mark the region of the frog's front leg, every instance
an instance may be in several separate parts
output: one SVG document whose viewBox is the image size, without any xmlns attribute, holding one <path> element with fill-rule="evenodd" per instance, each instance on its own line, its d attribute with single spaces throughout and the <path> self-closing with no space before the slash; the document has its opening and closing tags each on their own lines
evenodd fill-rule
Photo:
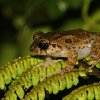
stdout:
<svg viewBox="0 0 100 100">
<path fill-rule="evenodd" d="M 68 50 L 67 53 L 68 59 L 66 69 L 66 71 L 69 71 L 67 72 L 71 71 L 76 63 L 78 56 L 77 52 L 73 50 Z"/>
</svg>

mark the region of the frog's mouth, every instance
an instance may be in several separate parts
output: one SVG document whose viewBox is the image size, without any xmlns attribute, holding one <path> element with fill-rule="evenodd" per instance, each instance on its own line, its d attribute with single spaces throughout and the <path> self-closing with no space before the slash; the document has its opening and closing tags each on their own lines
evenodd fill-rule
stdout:
<svg viewBox="0 0 100 100">
<path fill-rule="evenodd" d="M 38 48 L 34 49 L 35 54 L 38 55 L 43 55 L 57 57 L 66 57 L 67 56 L 66 53 L 67 55 L 66 48 L 60 48 L 62 47 L 57 44 L 50 44 L 48 48 L 44 50 L 40 48 L 36 47 Z"/>
</svg>

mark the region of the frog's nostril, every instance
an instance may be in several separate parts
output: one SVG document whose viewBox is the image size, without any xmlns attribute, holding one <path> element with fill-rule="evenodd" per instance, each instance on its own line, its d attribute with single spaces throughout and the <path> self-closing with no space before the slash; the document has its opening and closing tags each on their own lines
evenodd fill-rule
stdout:
<svg viewBox="0 0 100 100">
<path fill-rule="evenodd" d="M 48 49 L 49 45 L 48 43 L 39 43 L 38 45 L 41 50 L 45 50 Z"/>
</svg>

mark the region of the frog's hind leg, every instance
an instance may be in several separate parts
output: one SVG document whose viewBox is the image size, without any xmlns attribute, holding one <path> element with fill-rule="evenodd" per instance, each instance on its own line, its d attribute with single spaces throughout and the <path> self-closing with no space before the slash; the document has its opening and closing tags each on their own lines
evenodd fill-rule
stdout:
<svg viewBox="0 0 100 100">
<path fill-rule="evenodd" d="M 96 43 L 93 47 L 90 55 L 93 61 L 94 61 L 91 67 L 92 68 L 100 62 L 100 43 Z"/>
<path fill-rule="evenodd" d="M 74 66 L 76 63 L 78 56 L 77 52 L 73 50 L 68 50 L 67 55 L 68 55 L 68 59 L 66 69 L 67 72 L 71 71 L 74 67 Z"/>
</svg>

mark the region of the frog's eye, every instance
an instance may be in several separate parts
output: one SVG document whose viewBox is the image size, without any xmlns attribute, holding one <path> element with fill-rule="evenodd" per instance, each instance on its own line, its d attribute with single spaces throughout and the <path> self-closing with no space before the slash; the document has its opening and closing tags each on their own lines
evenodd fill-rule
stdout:
<svg viewBox="0 0 100 100">
<path fill-rule="evenodd" d="M 46 43 L 39 43 L 38 45 L 41 50 L 45 50 L 48 49 L 49 45 L 49 43 L 44 42 Z"/>
<path fill-rule="evenodd" d="M 39 31 L 40 32 L 36 32 L 33 36 L 33 40 L 36 39 L 38 39 L 42 37 L 43 36 L 43 32 Z"/>
</svg>

